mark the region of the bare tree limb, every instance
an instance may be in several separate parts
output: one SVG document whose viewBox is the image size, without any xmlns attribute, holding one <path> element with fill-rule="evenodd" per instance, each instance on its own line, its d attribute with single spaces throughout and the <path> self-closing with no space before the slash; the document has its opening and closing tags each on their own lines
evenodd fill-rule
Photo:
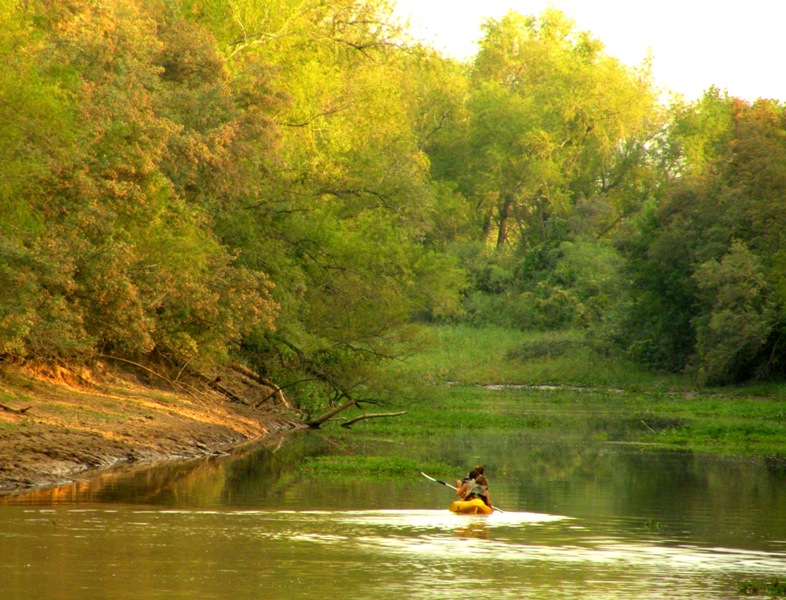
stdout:
<svg viewBox="0 0 786 600">
<path fill-rule="evenodd" d="M 290 410 L 294 410 L 294 408 L 285 396 L 281 387 L 268 378 L 261 376 L 250 369 L 239 363 L 233 363 L 229 366 L 234 370 L 264 386 L 273 390 L 268 396 L 254 406 L 258 408 L 262 404 L 274 396 L 278 403 Z"/>
<path fill-rule="evenodd" d="M 297 128 L 305 127 L 320 118 L 332 115 L 350 109 L 351 105 L 346 105 L 344 106 L 340 106 L 328 109 L 322 112 L 313 115 L 304 121 L 296 123 L 281 123 L 282 126 Z"/>
<path fill-rule="evenodd" d="M 220 378 L 216 378 L 208 383 L 211 388 L 217 391 L 233 402 L 245 405 L 250 406 L 249 402 L 248 402 L 230 390 L 226 388 L 219 383 Z"/>
<path fill-rule="evenodd" d="M 309 427 L 315 429 L 319 428 L 324 423 L 341 412 L 357 404 L 357 399 L 349 398 L 349 400 L 343 404 L 336 407 L 319 417 L 315 419 L 308 420 L 305 424 Z"/>
<path fill-rule="evenodd" d="M 0 409 L 4 410 L 4 411 L 22 415 L 26 414 L 28 410 L 30 410 L 33 406 L 29 406 L 21 409 L 16 409 L 0 404 Z"/>
<path fill-rule="evenodd" d="M 400 411 L 402 412 L 388 413 L 368 413 L 354 418 L 347 421 L 341 425 L 342 427 L 349 428 L 355 423 L 362 420 L 376 418 L 381 418 L 394 417 L 403 415 L 407 413 L 407 411 Z"/>
<path fill-rule="evenodd" d="M 113 355 L 99 354 L 102 357 L 126 363 L 141 369 L 153 375 L 162 379 L 168 383 L 173 387 L 183 390 L 191 396 L 198 400 L 200 399 L 190 390 L 181 384 L 178 383 L 171 380 L 165 376 L 145 366 L 133 361 Z"/>
</svg>

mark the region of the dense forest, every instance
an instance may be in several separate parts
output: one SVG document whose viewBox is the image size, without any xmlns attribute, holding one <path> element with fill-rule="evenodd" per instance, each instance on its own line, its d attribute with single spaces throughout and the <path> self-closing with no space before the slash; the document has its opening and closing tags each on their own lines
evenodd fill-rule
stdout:
<svg viewBox="0 0 786 600">
<path fill-rule="evenodd" d="M 0 247 L 0 355 L 5 358 L 87 363 L 105 355 L 210 374 L 237 359 L 280 384 L 299 406 L 379 397 L 386 384 L 372 373 L 377 362 L 405 355 L 423 321 L 456 321 L 530 329 L 582 329 L 599 351 L 625 356 L 653 369 L 692 373 L 701 383 L 718 384 L 782 376 L 786 367 L 786 108 L 776 100 L 742 101 L 712 88 L 698 101 L 665 100 L 644 65 L 627 66 L 605 52 L 603 44 L 556 9 L 483 22 L 478 54 L 464 65 L 410 39 L 385 0 L 0 0 Z"/>
</svg>

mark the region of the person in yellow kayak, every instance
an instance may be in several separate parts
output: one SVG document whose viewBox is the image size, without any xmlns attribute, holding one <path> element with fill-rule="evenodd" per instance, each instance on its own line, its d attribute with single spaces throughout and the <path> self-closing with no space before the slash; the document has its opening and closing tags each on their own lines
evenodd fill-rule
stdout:
<svg viewBox="0 0 786 600">
<path fill-rule="evenodd" d="M 469 475 L 462 480 L 456 480 L 456 488 L 459 488 L 466 483 L 472 479 L 479 475 L 485 475 L 485 465 L 476 465 L 472 471 L 470 471 Z M 473 478 L 473 473 L 476 475 Z"/>
<path fill-rule="evenodd" d="M 470 472 L 468 477 L 461 482 L 457 481 L 457 485 L 456 494 L 461 500 L 468 501 L 474 498 L 481 498 L 485 504 L 490 507 L 492 506 L 489 495 L 488 488 L 488 482 L 484 474 L 484 466 L 478 466 Z"/>
</svg>

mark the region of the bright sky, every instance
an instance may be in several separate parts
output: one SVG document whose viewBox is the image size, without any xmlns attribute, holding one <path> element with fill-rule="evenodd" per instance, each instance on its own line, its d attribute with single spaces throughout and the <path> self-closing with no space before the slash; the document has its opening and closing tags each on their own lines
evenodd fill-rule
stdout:
<svg viewBox="0 0 786 600">
<path fill-rule="evenodd" d="M 455 58 L 465 59 L 475 55 L 480 23 L 486 17 L 501 18 L 511 9 L 523 15 L 539 14 L 547 6 L 555 6 L 575 21 L 579 30 L 589 31 L 606 46 L 606 51 L 629 65 L 639 65 L 650 48 L 654 57 L 653 70 L 657 84 L 683 95 L 690 100 L 698 98 L 711 85 L 727 90 L 730 95 L 750 100 L 762 97 L 786 101 L 786 0 L 745 0 L 741 2 L 717 0 L 402 0 L 398 0 L 398 15 L 410 18 L 410 33 Z"/>
</svg>

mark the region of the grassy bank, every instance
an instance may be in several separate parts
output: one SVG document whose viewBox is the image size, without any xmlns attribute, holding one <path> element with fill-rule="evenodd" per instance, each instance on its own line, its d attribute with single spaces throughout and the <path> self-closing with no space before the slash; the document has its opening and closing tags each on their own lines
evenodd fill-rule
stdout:
<svg viewBox="0 0 786 600">
<path fill-rule="evenodd" d="M 409 411 L 405 417 L 360 422 L 349 433 L 333 424 L 330 431 L 345 440 L 406 440 L 407 445 L 427 445 L 433 437 L 460 436 L 471 431 L 518 432 L 530 431 L 540 436 L 581 435 L 600 442 L 630 444 L 674 450 L 765 456 L 782 456 L 786 434 L 786 386 L 773 384 L 719 389 L 699 388 L 687 377 L 652 374 L 623 361 L 599 355 L 580 333 L 568 332 L 535 334 L 501 329 L 477 329 L 455 326 L 430 327 L 430 343 L 408 360 L 389 365 L 389 376 L 410 384 L 408 397 L 399 400 L 399 406 Z"/>
</svg>

